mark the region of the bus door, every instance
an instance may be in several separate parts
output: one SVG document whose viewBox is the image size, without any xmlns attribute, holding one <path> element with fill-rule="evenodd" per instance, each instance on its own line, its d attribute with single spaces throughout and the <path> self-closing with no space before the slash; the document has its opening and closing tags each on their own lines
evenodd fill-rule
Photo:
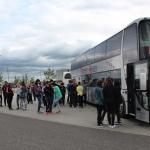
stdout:
<svg viewBox="0 0 150 150">
<path fill-rule="evenodd" d="M 149 115 L 150 117 L 149 110 L 149 102 L 150 96 L 149 98 L 150 93 L 149 88 L 150 84 L 149 86 L 149 71 L 148 67 L 149 69 L 150 67 L 149 67 L 147 62 L 142 63 L 136 64 L 134 66 L 134 73 L 135 89 L 135 107 L 136 107 L 135 111 L 136 115 L 136 119 L 139 120 L 146 122 L 150 123 L 149 122 Z"/>
<path fill-rule="evenodd" d="M 135 116 L 135 92 L 134 88 L 135 90 L 134 85 L 134 64 L 127 64 L 127 89 L 128 93 L 127 91 L 128 95 L 127 94 L 128 102 L 128 114 Z"/>
</svg>

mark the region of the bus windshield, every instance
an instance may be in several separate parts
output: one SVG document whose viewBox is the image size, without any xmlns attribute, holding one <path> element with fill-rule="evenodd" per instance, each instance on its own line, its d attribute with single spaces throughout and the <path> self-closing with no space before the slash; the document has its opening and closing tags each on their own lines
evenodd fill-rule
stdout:
<svg viewBox="0 0 150 150">
<path fill-rule="evenodd" d="M 139 50 L 140 54 L 140 59 L 144 59 L 148 57 L 149 55 L 150 57 L 150 20 L 143 20 L 145 21 L 141 21 L 139 25 L 139 33 L 140 41 L 139 39 L 140 43 L 140 52 Z"/>
</svg>

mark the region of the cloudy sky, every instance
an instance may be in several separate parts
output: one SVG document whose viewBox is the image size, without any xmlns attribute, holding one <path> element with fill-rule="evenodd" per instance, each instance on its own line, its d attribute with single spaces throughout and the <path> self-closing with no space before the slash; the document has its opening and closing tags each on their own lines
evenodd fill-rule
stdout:
<svg viewBox="0 0 150 150">
<path fill-rule="evenodd" d="M 18 76 L 26 73 L 31 76 L 33 75 L 39 76 L 43 70 L 49 67 L 54 69 L 65 68 L 69 68 L 71 60 L 81 53 L 103 41 L 104 40 L 122 29 L 135 19 L 142 17 L 146 17 L 150 16 L 150 0 L 104 0 L 106 1 L 98 0 L 0 0 L 0 70 L 5 76 L 8 70 L 12 79 L 14 75 Z"/>
</svg>

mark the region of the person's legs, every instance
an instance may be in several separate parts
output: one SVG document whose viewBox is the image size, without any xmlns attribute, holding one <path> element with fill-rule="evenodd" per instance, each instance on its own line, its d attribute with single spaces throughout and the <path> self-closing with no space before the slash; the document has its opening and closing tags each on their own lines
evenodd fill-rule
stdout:
<svg viewBox="0 0 150 150">
<path fill-rule="evenodd" d="M 49 108 L 49 112 L 52 112 L 53 98 L 54 97 L 50 97 L 50 103 Z"/>
<path fill-rule="evenodd" d="M 17 109 L 19 109 L 19 95 L 17 95 L 16 100 L 17 105 Z"/>
<path fill-rule="evenodd" d="M 86 105 L 87 98 L 85 93 L 83 96 L 83 101 L 85 107 Z"/>
<path fill-rule="evenodd" d="M 115 112 L 112 112 L 111 115 L 112 115 L 111 124 L 113 126 L 114 126 L 115 114 Z"/>
<path fill-rule="evenodd" d="M 120 117 L 121 119 L 120 114 L 120 105 L 118 105 L 116 109 L 117 122 L 118 123 L 122 122 L 121 121 Z"/>
<path fill-rule="evenodd" d="M 10 109 L 12 109 L 12 104 L 13 96 L 10 96 Z"/>
<path fill-rule="evenodd" d="M 40 112 L 41 105 L 42 101 L 41 96 L 39 96 L 37 97 L 38 101 L 38 110 L 36 111 Z"/>
<path fill-rule="evenodd" d="M 49 104 L 47 96 L 45 99 L 46 101 L 46 112 L 50 111 L 49 110 L 48 106 Z"/>
<path fill-rule="evenodd" d="M 101 106 L 103 107 L 102 112 L 102 117 L 101 115 L 102 121 L 102 123 L 104 119 L 107 112 L 107 110 L 106 106 Z"/>
<path fill-rule="evenodd" d="M 20 98 L 20 109 L 23 109 L 23 100 L 24 99 Z"/>
<path fill-rule="evenodd" d="M 3 94 L 4 100 L 4 105 L 6 106 L 7 99 L 7 95 L 5 93 Z"/>
<path fill-rule="evenodd" d="M 8 108 L 10 109 L 11 108 L 10 103 L 10 96 L 7 96 L 7 100 Z"/>
<path fill-rule="evenodd" d="M 65 95 L 63 93 L 62 98 L 62 104 L 65 105 Z"/>
<path fill-rule="evenodd" d="M 97 105 L 97 125 L 100 125 L 100 105 Z"/>
<path fill-rule="evenodd" d="M 26 97 L 24 100 L 24 109 L 27 110 L 27 102 L 28 104 Z"/>
<path fill-rule="evenodd" d="M 0 95 L 0 106 L 2 106 L 2 95 Z"/>
<path fill-rule="evenodd" d="M 72 107 L 73 103 L 73 95 L 70 95 L 70 97 L 69 106 Z"/>
<path fill-rule="evenodd" d="M 60 105 L 58 100 L 56 103 L 56 107 L 58 108 L 58 112 L 60 112 Z"/>
</svg>

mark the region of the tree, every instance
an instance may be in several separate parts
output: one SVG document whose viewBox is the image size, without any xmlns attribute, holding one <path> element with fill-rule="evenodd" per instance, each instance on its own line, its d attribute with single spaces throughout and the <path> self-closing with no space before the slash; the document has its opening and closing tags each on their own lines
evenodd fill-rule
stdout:
<svg viewBox="0 0 150 150">
<path fill-rule="evenodd" d="M 3 74 L 4 73 L 0 72 L 0 81 L 1 85 L 3 81 Z"/>
<path fill-rule="evenodd" d="M 30 83 L 34 83 L 35 81 L 34 77 L 31 77 L 30 79 Z"/>
<path fill-rule="evenodd" d="M 44 70 L 44 75 L 46 79 L 46 80 L 50 80 L 54 78 L 55 74 L 54 70 L 49 68 L 45 71 Z"/>
<path fill-rule="evenodd" d="M 16 85 L 21 82 L 19 77 L 16 77 L 15 75 L 14 80 L 14 84 Z"/>
</svg>

